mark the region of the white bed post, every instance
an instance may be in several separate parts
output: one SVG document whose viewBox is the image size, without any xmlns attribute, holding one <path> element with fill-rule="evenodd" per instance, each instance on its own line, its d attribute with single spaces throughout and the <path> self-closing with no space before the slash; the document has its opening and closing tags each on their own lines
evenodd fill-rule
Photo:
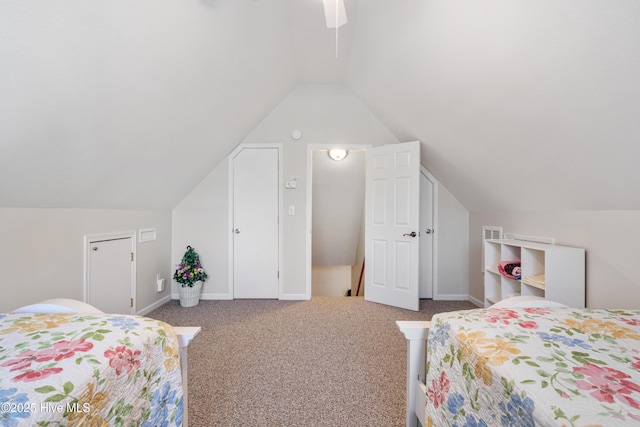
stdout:
<svg viewBox="0 0 640 427">
<path fill-rule="evenodd" d="M 188 369 L 187 348 L 191 340 L 201 331 L 201 327 L 174 327 L 178 339 L 181 370 L 182 376 L 183 400 L 183 420 L 182 427 L 188 427 Z"/>
<path fill-rule="evenodd" d="M 426 342 L 430 325 L 430 321 L 396 321 L 396 325 L 405 336 L 407 340 L 407 371 L 406 410 L 406 427 L 419 426 L 418 418 L 416 414 L 416 385 L 417 381 L 424 382 L 425 378 L 426 360 Z"/>
</svg>

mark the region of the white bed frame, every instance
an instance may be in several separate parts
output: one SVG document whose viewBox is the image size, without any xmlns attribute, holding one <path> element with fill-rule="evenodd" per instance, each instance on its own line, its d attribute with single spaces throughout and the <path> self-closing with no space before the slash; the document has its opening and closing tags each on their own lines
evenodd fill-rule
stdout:
<svg viewBox="0 0 640 427">
<path fill-rule="evenodd" d="M 406 417 L 406 427 L 425 426 L 425 411 L 427 395 L 426 391 L 426 352 L 428 335 L 431 321 L 396 321 L 397 326 L 407 340 Z M 536 296 L 517 296 L 502 300 L 491 306 L 492 308 L 543 307 L 547 308 L 556 307 L 568 307 L 563 304 Z"/>
<path fill-rule="evenodd" d="M 396 325 L 404 335 L 407 341 L 406 410 L 406 427 L 425 426 L 426 389 L 425 383 L 426 353 L 427 341 L 430 325 L 430 321 L 396 321 Z"/>
<path fill-rule="evenodd" d="M 72 313 L 106 314 L 95 307 L 83 302 L 71 299 L 61 298 L 56 298 L 43 301 L 30 305 L 21 307 L 12 311 L 12 313 L 30 313 L 47 314 Z M 187 348 L 192 339 L 201 332 L 201 327 L 174 327 L 178 339 L 183 393 L 183 427 L 188 427 L 188 371 Z"/>
</svg>

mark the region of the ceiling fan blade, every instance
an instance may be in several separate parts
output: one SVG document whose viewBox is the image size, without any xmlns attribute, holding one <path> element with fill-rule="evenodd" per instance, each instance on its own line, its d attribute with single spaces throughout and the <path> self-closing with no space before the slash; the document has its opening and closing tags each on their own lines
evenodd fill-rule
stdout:
<svg viewBox="0 0 640 427">
<path fill-rule="evenodd" d="M 347 23 L 346 9 L 344 4 L 344 0 L 323 0 L 325 15 L 326 22 L 327 28 L 336 28 L 341 26 Z"/>
</svg>

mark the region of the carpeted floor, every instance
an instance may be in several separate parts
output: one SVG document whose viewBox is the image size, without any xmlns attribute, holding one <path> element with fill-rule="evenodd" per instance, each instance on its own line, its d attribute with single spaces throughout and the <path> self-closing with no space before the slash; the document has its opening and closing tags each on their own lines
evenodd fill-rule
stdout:
<svg viewBox="0 0 640 427">
<path fill-rule="evenodd" d="M 429 320 L 435 312 L 475 308 L 474 304 L 464 301 L 422 301 L 419 313 L 368 302 L 359 297 L 327 298 L 318 297 L 308 301 L 245 300 L 223 301 L 201 301 L 197 307 L 181 308 L 178 301 L 172 301 L 146 315 L 177 326 L 202 326 L 202 331 L 189 346 L 189 423 L 191 427 L 224 426 L 404 426 L 405 403 L 406 341 L 395 325 L 395 320 Z"/>
</svg>

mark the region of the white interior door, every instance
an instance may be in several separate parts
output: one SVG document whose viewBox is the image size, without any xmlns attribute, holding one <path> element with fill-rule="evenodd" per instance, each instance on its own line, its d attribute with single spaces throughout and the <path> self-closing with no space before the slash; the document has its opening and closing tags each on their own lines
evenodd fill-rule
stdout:
<svg viewBox="0 0 640 427">
<path fill-rule="evenodd" d="M 87 303 L 92 305 L 106 313 L 134 314 L 133 293 L 135 288 L 133 283 L 134 271 L 134 266 L 131 237 L 106 240 L 88 241 Z"/>
<path fill-rule="evenodd" d="M 434 240 L 434 184 L 422 171 L 420 174 L 420 224 L 419 243 L 420 249 L 419 298 L 433 298 L 434 270 L 433 262 Z"/>
<path fill-rule="evenodd" d="M 232 230 L 233 248 L 233 298 L 279 298 L 279 165 L 279 150 L 275 148 L 243 148 L 233 159 L 233 226 Z"/>
<path fill-rule="evenodd" d="M 406 143 L 387 145 L 371 149 L 367 153 L 367 167 L 365 212 L 365 269 L 365 299 L 376 302 L 413 310 L 419 310 L 419 247 L 420 173 L 420 141 Z"/>
</svg>

